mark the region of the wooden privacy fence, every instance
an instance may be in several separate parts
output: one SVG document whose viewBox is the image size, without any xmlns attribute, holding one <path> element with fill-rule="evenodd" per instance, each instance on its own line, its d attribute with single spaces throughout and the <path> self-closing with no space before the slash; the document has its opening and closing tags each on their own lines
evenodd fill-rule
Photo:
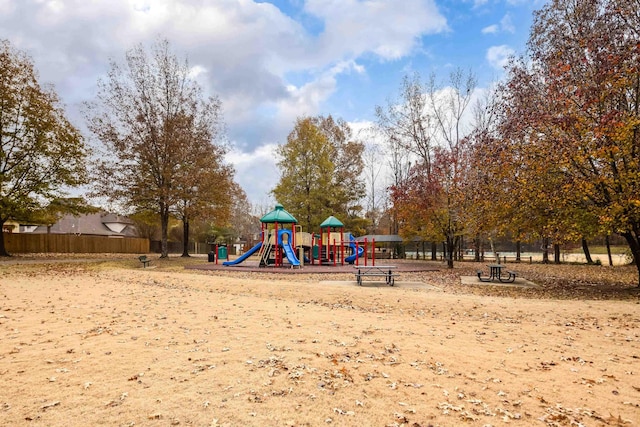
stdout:
<svg viewBox="0 0 640 427">
<path fill-rule="evenodd" d="M 4 237 L 5 247 L 9 253 L 149 253 L 149 240 L 144 238 L 116 237 L 81 235 L 51 234 L 4 233 Z"/>
</svg>

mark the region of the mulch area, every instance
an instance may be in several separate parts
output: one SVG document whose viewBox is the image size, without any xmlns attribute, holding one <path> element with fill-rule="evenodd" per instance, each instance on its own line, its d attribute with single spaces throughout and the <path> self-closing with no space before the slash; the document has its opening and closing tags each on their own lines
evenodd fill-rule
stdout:
<svg viewBox="0 0 640 427">
<path fill-rule="evenodd" d="M 212 262 L 187 266 L 186 268 L 190 269 L 212 271 L 268 273 L 279 274 L 339 274 L 354 273 L 356 266 L 348 264 L 335 266 L 331 265 L 306 264 L 301 268 L 291 268 L 288 264 L 283 267 L 259 267 L 258 261 L 246 261 L 238 265 L 230 266 L 224 266 L 221 261 L 217 264 Z M 375 265 L 391 265 L 395 266 L 394 271 L 407 273 L 411 272 L 415 273 L 419 272 L 436 271 L 440 269 L 422 262 L 413 262 L 401 260 L 388 260 L 376 260 Z M 372 265 L 370 261 L 366 265 Z M 364 266 L 364 262 L 358 265 Z"/>
</svg>

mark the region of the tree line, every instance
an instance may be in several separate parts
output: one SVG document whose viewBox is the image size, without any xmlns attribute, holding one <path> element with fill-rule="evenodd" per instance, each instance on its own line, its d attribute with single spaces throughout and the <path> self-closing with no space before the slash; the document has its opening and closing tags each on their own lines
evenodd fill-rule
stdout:
<svg viewBox="0 0 640 427">
<path fill-rule="evenodd" d="M 388 192 L 389 231 L 400 233 L 407 241 L 415 237 L 434 242 L 443 242 L 448 266 L 453 268 L 454 252 L 463 236 L 470 236 L 475 243 L 507 235 L 516 242 L 542 240 L 545 258 L 549 247 L 580 240 L 589 259 L 587 240 L 596 236 L 618 234 L 626 240 L 640 279 L 640 11 L 640 0 L 552 0 L 535 13 L 526 53 L 511 60 L 506 67 L 506 77 L 488 90 L 478 90 L 474 73 L 456 69 L 444 83 L 431 76 L 426 80 L 418 73 L 404 77 L 397 99 L 390 100 L 388 105 L 376 107 L 375 134 L 384 141 L 392 177 Z M 334 209 L 348 217 L 348 206 L 339 201 L 341 193 L 328 171 L 338 171 L 342 158 L 326 122 L 333 119 L 320 117 L 300 119 L 279 153 L 284 172 L 274 194 L 291 205 L 291 212 L 313 227 L 320 221 L 316 215 Z M 354 174 L 362 176 L 359 184 L 345 184 L 352 191 L 351 208 L 360 214 L 364 208 L 355 202 L 368 190 L 372 201 L 375 195 L 376 160 L 359 144 L 351 147 Z M 376 215 L 374 203 L 364 215 L 372 223 Z M 348 135 L 343 126 L 338 126 L 342 135 Z"/>
<path fill-rule="evenodd" d="M 433 76 L 425 82 L 418 74 L 406 77 L 402 83 L 399 100 L 377 109 L 377 129 L 384 137 L 396 163 L 391 191 L 392 209 L 404 237 L 420 236 L 425 239 L 445 242 L 447 262 L 452 267 L 454 249 L 462 236 L 480 239 L 506 235 L 517 241 L 543 240 L 545 247 L 578 240 L 584 243 L 595 236 L 617 234 L 624 238 L 640 275 L 640 71 L 639 2 L 624 0 L 552 0 L 535 14 L 526 53 L 509 61 L 504 79 L 474 103 L 470 103 L 470 94 L 475 93 L 476 83 L 472 73 L 453 72 L 446 86 L 439 85 Z M 412 153 L 411 158 L 402 157 L 402 149 Z"/>
<path fill-rule="evenodd" d="M 640 142 L 639 0 L 552 0 L 535 13 L 526 52 L 508 63 L 505 78 L 489 89 L 480 90 L 472 71 L 455 70 L 445 82 L 416 73 L 403 78 L 398 97 L 376 108 L 375 135 L 385 142 L 392 182 L 385 192 L 390 232 L 444 243 L 447 265 L 453 267 L 454 251 L 463 235 L 478 241 L 506 235 L 517 241 L 544 240 L 545 246 L 579 240 L 584 242 L 597 235 L 620 234 L 626 241 L 640 276 Z M 1 158 L 0 220 L 46 213 L 42 206 L 60 206 L 61 188 L 93 181 L 93 193 L 125 206 L 156 213 L 161 220 L 164 257 L 169 217 L 181 219 L 186 236 L 193 218 L 216 217 L 222 224 L 231 214 L 233 196 L 242 200 L 243 192 L 233 181 L 234 170 L 222 160 L 227 149 L 220 100 L 204 96 L 201 89 L 189 76 L 189 67 L 170 52 L 168 41 L 157 43 L 150 54 L 138 46 L 127 53 L 125 64 L 112 63 L 106 80 L 99 83 L 96 99 L 86 107 L 89 128 L 103 150 L 88 174 L 85 168 L 87 153 L 81 134 L 66 120 L 53 89 L 39 87 L 31 60 L 5 42 L 1 44 L 0 99 Z M 277 153 L 281 176 L 272 193 L 310 231 L 329 215 L 340 215 L 349 229 L 358 233 L 380 220 L 376 182 L 381 163 L 343 120 L 330 116 L 300 117 Z"/>
<path fill-rule="evenodd" d="M 168 256 L 169 219 L 177 217 L 183 224 L 184 255 L 188 256 L 187 247 L 190 222 L 195 219 L 208 218 L 213 223 L 226 224 L 234 208 L 246 200 L 244 193 L 234 181 L 234 168 L 223 161 L 228 147 L 225 138 L 221 101 L 215 96 L 205 97 L 201 88 L 191 77 L 188 62 L 179 60 L 166 40 L 157 41 L 148 53 L 141 45 L 127 51 L 124 63 L 111 61 L 107 79 L 99 81 L 96 99 L 86 104 L 85 114 L 91 135 L 98 143 L 92 152 L 81 133 L 65 117 L 63 109 L 53 89 L 40 86 L 32 60 L 5 40 L 0 42 L 0 227 L 9 219 L 49 224 L 63 213 L 81 213 L 94 209 L 81 198 L 68 198 L 66 191 L 73 186 L 89 185 L 91 195 L 118 205 L 121 211 L 141 217 L 148 216 L 159 219 L 161 230 L 161 257 Z M 0 255 L 7 255 L 3 237 L 0 241 Z"/>
</svg>

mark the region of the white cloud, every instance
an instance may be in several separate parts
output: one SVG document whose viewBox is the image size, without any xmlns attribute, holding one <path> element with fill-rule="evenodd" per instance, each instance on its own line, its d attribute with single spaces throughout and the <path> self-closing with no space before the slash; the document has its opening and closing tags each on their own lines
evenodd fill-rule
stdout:
<svg viewBox="0 0 640 427">
<path fill-rule="evenodd" d="M 419 45 L 420 36 L 448 31 L 446 19 L 439 11 L 433 0 L 404 0 L 401 8 L 395 0 L 308 0 L 305 6 L 305 11 L 322 19 L 325 23 L 325 30 L 320 37 L 320 47 L 335 56 L 356 57 L 367 52 L 372 52 L 386 59 L 396 59 L 408 54 Z"/>
<path fill-rule="evenodd" d="M 8 14 L 13 12 L 16 6 L 12 0 L 0 0 L 0 14 Z"/>
<path fill-rule="evenodd" d="M 240 182 L 246 190 L 264 193 L 271 189 L 275 169 L 272 149 L 275 143 L 284 142 L 298 116 L 319 114 L 328 98 L 336 93 L 342 75 L 366 75 L 362 57 L 395 60 L 420 50 L 423 36 L 449 31 L 446 18 L 440 12 L 435 0 L 404 0 L 400 6 L 397 0 L 306 0 L 303 11 L 316 19 L 323 30 L 320 34 L 309 33 L 302 23 L 287 15 L 272 4 L 248 0 L 0 0 L 0 38 L 8 38 L 14 47 L 25 51 L 32 56 L 42 82 L 53 83 L 71 115 L 70 120 L 79 127 L 85 121 L 79 112 L 81 103 L 94 98 L 98 79 L 106 77 L 110 59 L 123 64 L 126 51 L 141 43 L 147 48 L 158 38 L 168 39 L 174 52 L 181 58 L 188 57 L 191 74 L 202 86 L 205 93 L 220 96 L 230 139 L 237 148 L 229 157 L 236 165 Z"/>
<path fill-rule="evenodd" d="M 515 54 L 515 50 L 507 45 L 500 45 L 498 46 L 493 46 L 488 49 L 486 54 L 486 58 L 490 65 L 495 68 L 501 70 L 508 64 L 509 58 Z"/>
<path fill-rule="evenodd" d="M 251 152 L 246 152 L 235 149 L 229 152 L 226 158 L 227 162 L 234 165 L 236 172 L 236 181 L 245 191 L 249 200 L 253 202 L 260 202 L 272 200 L 270 193 L 280 179 L 280 172 L 278 171 L 276 155 L 277 144 L 266 144 Z"/>
<path fill-rule="evenodd" d="M 499 27 L 497 24 L 493 24 L 482 29 L 481 32 L 484 34 L 495 34 L 499 31 Z"/>
<path fill-rule="evenodd" d="M 509 14 L 507 14 L 501 19 L 500 24 L 502 30 L 511 33 L 515 33 L 515 27 Z"/>
<path fill-rule="evenodd" d="M 484 28 L 480 31 L 484 34 L 496 34 L 499 32 L 507 32 L 513 34 L 517 31 L 513 23 L 511 16 L 507 13 L 501 20 L 499 25 L 497 24 L 493 24 Z"/>
<path fill-rule="evenodd" d="M 355 72 L 361 74 L 365 72 L 365 68 L 353 61 L 344 61 L 338 63 L 312 81 L 300 87 L 296 87 L 291 85 L 287 88 L 289 96 L 284 98 L 277 103 L 279 113 L 277 119 L 281 126 L 291 128 L 297 117 L 304 116 L 312 116 L 318 114 L 322 103 L 330 96 L 334 93 L 337 87 L 337 77 L 341 74 Z"/>
</svg>

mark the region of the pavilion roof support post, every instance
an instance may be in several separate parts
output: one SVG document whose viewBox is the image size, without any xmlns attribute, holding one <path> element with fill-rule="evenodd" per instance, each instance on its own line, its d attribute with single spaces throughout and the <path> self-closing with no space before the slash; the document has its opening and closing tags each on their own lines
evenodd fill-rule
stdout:
<svg viewBox="0 0 640 427">
<path fill-rule="evenodd" d="M 372 238 L 372 265 L 375 266 L 375 238 Z"/>
<path fill-rule="evenodd" d="M 278 231 L 278 223 L 276 220 L 274 224 L 275 229 L 274 233 L 275 245 L 274 247 L 276 252 L 275 253 L 275 262 L 274 267 L 279 267 L 280 266 L 279 261 L 279 252 Z"/>
<path fill-rule="evenodd" d="M 344 265 L 344 248 L 345 244 L 344 235 L 344 229 L 342 226 L 340 229 L 340 243 L 341 241 L 340 247 L 341 261 L 341 265 Z"/>
<path fill-rule="evenodd" d="M 364 265 L 367 266 L 368 262 L 367 258 L 368 258 L 367 250 L 368 244 L 368 240 L 366 237 L 364 240 Z"/>
</svg>

